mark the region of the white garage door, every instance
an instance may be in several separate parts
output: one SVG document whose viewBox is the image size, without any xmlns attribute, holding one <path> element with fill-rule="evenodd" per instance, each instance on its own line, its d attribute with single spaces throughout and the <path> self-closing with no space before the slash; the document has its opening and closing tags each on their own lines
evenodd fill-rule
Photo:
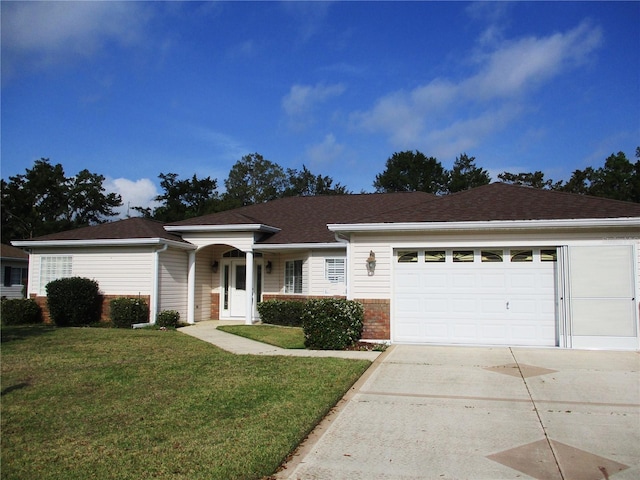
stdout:
<svg viewBox="0 0 640 480">
<path fill-rule="evenodd" d="M 557 345 L 556 308 L 556 277 L 557 255 L 555 249 L 522 248 L 442 249 L 397 250 L 395 256 L 392 336 L 395 343 L 427 343 L 550 346 Z"/>
</svg>

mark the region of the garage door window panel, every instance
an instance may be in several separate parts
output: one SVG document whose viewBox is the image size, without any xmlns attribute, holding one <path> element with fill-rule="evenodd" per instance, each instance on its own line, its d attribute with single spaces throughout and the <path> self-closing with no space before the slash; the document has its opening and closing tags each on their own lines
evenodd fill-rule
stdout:
<svg viewBox="0 0 640 480">
<path fill-rule="evenodd" d="M 533 250 L 511 250 L 510 253 L 511 263 L 522 262 L 533 262 Z"/>
<path fill-rule="evenodd" d="M 425 253 L 425 263 L 442 263 L 446 262 L 446 252 L 443 250 L 426 250 Z"/>
<path fill-rule="evenodd" d="M 474 262 L 474 250 L 453 250 L 453 263 L 469 263 Z"/>
<path fill-rule="evenodd" d="M 481 261 L 484 263 L 496 263 L 503 262 L 503 250 L 481 250 Z"/>
<path fill-rule="evenodd" d="M 417 263 L 418 261 L 418 251 L 398 251 L 398 263 Z"/>
</svg>

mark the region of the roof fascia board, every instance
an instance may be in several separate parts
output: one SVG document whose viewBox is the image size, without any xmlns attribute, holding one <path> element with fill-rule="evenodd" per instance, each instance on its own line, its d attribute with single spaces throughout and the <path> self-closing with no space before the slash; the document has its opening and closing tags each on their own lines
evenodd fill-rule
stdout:
<svg viewBox="0 0 640 480">
<path fill-rule="evenodd" d="M 132 239 L 106 239 L 84 240 L 36 240 L 32 241 L 28 240 L 12 241 L 12 245 L 17 247 L 32 248 L 61 247 L 72 247 L 119 246 L 133 246 L 156 245 L 166 245 L 187 250 L 195 250 L 197 247 L 191 244 L 160 238 L 144 238 L 138 239 L 134 238 Z"/>
<path fill-rule="evenodd" d="M 328 243 L 302 243 L 280 244 L 263 244 L 257 243 L 253 246 L 255 250 L 289 250 L 312 249 L 345 249 L 345 245 L 335 242 Z"/>
<path fill-rule="evenodd" d="M 280 232 L 279 228 L 263 224 L 227 224 L 225 225 L 190 225 L 186 226 L 170 225 L 165 225 L 164 228 L 169 232 L 222 232 L 255 231 L 273 233 Z"/>
<path fill-rule="evenodd" d="M 477 221 L 461 222 L 421 222 L 387 223 L 339 224 L 327 224 L 328 230 L 335 232 L 364 232 L 387 231 L 441 231 L 474 230 L 510 230 L 517 229 L 522 230 L 548 228 L 578 228 L 611 227 L 640 227 L 640 217 L 624 217 L 622 218 L 561 219 L 540 220 Z"/>
</svg>

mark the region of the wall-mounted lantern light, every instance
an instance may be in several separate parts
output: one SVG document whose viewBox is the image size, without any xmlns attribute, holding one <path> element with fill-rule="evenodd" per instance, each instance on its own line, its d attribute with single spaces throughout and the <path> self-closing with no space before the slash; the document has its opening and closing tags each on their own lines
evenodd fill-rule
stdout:
<svg viewBox="0 0 640 480">
<path fill-rule="evenodd" d="M 217 273 L 218 272 L 219 262 L 216 260 L 214 260 L 211 266 L 212 268 L 213 273 Z"/>
<path fill-rule="evenodd" d="M 369 276 L 373 276 L 375 271 L 376 264 L 375 253 L 371 250 L 369 256 L 366 261 L 367 272 Z"/>
<path fill-rule="evenodd" d="M 268 261 L 265 268 L 267 274 L 271 274 L 272 270 L 272 262 L 270 261 Z"/>
</svg>

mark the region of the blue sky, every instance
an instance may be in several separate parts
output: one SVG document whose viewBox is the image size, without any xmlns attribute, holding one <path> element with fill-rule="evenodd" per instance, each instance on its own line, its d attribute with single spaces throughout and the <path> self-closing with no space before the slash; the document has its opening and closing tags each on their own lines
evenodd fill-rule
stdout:
<svg viewBox="0 0 640 480">
<path fill-rule="evenodd" d="M 419 150 L 438 159 L 447 169 L 464 151 L 497 180 L 497 173 L 541 170 L 552 180 L 568 179 L 573 170 L 601 166 L 608 155 L 623 150 L 631 160 L 640 141 L 640 2 L 115 2 L 1 2 L 2 52 L 1 133 L 2 179 L 26 171 L 37 158 L 48 157 L 72 175 L 85 168 L 107 177 L 106 186 L 132 205 L 147 205 L 158 192 L 159 173 L 216 178 L 221 192 L 232 164 L 254 151 L 285 168 L 308 168 L 315 174 L 328 175 L 354 192 L 373 191 L 372 183 L 394 151 Z"/>
</svg>

